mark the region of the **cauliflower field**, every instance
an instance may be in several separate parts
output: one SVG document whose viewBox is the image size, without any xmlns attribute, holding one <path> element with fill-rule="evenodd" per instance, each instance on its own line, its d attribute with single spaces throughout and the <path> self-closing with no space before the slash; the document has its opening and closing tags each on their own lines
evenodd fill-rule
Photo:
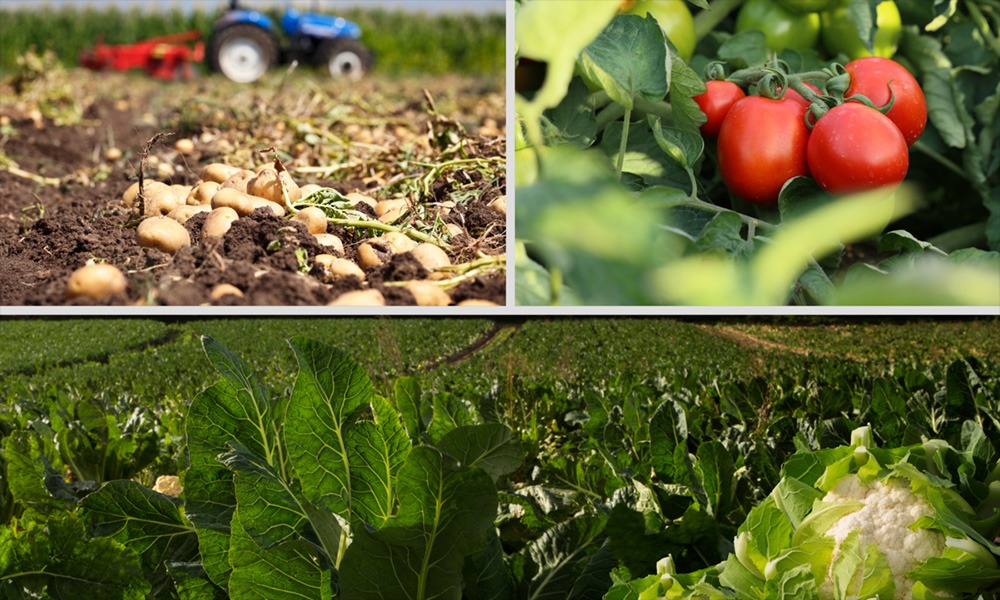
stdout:
<svg viewBox="0 0 1000 600">
<path fill-rule="evenodd" d="M 803 317 L 770 321 L 564 318 L 436 320 L 421 319 L 2 320 L 0 358 L 0 458 L 0 591 L 5 597 L 252 598 L 261 585 L 303 598 L 726 599 L 968 598 L 994 600 L 1000 595 L 1000 446 L 1000 332 L 997 320 L 897 319 L 877 323 Z"/>
</svg>

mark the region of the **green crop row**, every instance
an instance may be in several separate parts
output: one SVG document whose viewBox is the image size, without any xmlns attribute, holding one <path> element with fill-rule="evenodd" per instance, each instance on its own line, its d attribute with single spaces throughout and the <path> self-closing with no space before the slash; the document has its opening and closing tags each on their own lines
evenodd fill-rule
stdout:
<svg viewBox="0 0 1000 600">
<path fill-rule="evenodd" d="M 479 16 L 470 14 L 432 15 L 355 8 L 342 12 L 342 16 L 358 23 L 363 31 L 362 41 L 376 54 L 378 72 L 394 75 L 414 73 L 437 74 L 453 72 L 464 74 L 501 74 L 505 67 L 505 19 L 503 14 Z M 128 44 L 155 37 L 197 29 L 207 41 L 219 13 L 196 11 L 187 13 L 177 10 L 159 12 L 134 9 L 124 11 L 114 7 L 103 9 L 69 7 L 61 9 L 44 8 L 0 11 L 0 37 L 5 41 L 0 48 L 0 74 L 10 71 L 16 64 L 17 57 L 30 49 L 53 51 L 66 66 L 77 64 L 79 54 L 102 39 L 109 44 Z"/>
</svg>

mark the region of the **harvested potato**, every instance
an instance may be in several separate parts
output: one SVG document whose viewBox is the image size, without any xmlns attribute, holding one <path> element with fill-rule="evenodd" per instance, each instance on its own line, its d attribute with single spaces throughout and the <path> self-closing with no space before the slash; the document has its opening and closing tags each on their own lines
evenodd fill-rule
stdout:
<svg viewBox="0 0 1000 600">
<path fill-rule="evenodd" d="M 501 195 L 496 198 L 486 206 L 501 216 L 506 218 L 506 195 Z"/>
<path fill-rule="evenodd" d="M 345 198 L 350 202 L 352 206 L 356 206 L 359 203 L 365 203 L 373 209 L 375 209 L 378 203 L 374 198 L 357 192 L 353 192 L 346 195 Z"/>
<path fill-rule="evenodd" d="M 202 240 L 204 241 L 210 238 L 220 239 L 225 236 L 234 221 L 239 218 L 239 214 L 233 209 L 229 207 L 218 207 L 211 211 L 203 225 L 202 232 Z"/>
<path fill-rule="evenodd" d="M 191 205 L 210 205 L 212 198 L 221 185 L 217 182 L 211 181 L 203 181 L 194 187 L 188 195 L 186 199 L 186 204 Z"/>
<path fill-rule="evenodd" d="M 157 165 L 157 176 L 161 179 L 168 179 L 172 177 L 176 174 L 176 170 L 173 164 L 164 162 Z"/>
<path fill-rule="evenodd" d="M 139 182 L 137 181 L 131 184 L 122 195 L 122 203 L 125 208 L 132 208 L 135 204 L 138 198 Z M 144 180 L 144 188 L 147 199 L 154 190 L 160 190 L 171 187 L 158 181 L 152 180 Z"/>
<path fill-rule="evenodd" d="M 214 286 L 210 293 L 210 300 L 217 301 L 222 298 L 229 295 L 236 296 L 241 298 L 244 297 L 244 293 L 237 287 L 231 284 L 225 283 Z"/>
<path fill-rule="evenodd" d="M 326 232 L 328 223 L 326 214 L 321 208 L 314 206 L 310 206 L 299 211 L 292 219 L 293 220 L 301 222 L 306 225 L 309 232 L 313 234 L 320 234 Z"/>
<path fill-rule="evenodd" d="M 446 306 L 450 304 L 451 300 L 447 293 L 439 286 L 430 281 L 410 281 L 404 286 L 413 296 L 418 306 Z"/>
<path fill-rule="evenodd" d="M 451 262 L 444 250 L 433 244 L 424 242 L 419 244 L 410 253 L 416 258 L 427 271 L 434 271 L 446 266 L 450 266 Z"/>
<path fill-rule="evenodd" d="M 253 171 L 242 169 L 232 175 L 221 184 L 220 189 L 234 189 L 244 193 L 248 193 L 248 182 L 257 176 Z"/>
<path fill-rule="evenodd" d="M 456 304 L 456 306 L 489 307 L 497 307 L 502 306 L 492 301 L 482 299 L 466 299 Z"/>
<path fill-rule="evenodd" d="M 301 191 L 286 170 L 279 174 L 274 168 L 265 168 L 247 183 L 247 193 L 284 205 L 285 204 L 282 193 L 282 186 L 287 194 L 290 203 L 294 203 L 301 199 Z"/>
<path fill-rule="evenodd" d="M 176 221 L 181 224 L 185 224 L 190 218 L 197 214 L 204 212 L 211 212 L 211 207 L 207 205 L 188 205 L 184 204 L 177 207 L 170 211 L 166 216 Z"/>
<path fill-rule="evenodd" d="M 245 193 L 233 188 L 227 188 L 223 184 L 212 198 L 211 205 L 215 209 L 223 206 L 232 208 L 241 216 L 246 216 L 253 212 L 256 208 L 265 207 L 270 209 L 273 214 L 280 217 L 284 216 L 285 210 L 283 206 L 265 199 Z"/>
<path fill-rule="evenodd" d="M 67 281 L 66 294 L 67 298 L 85 297 L 99 301 L 124 292 L 127 286 L 126 278 L 118 268 L 113 265 L 102 263 L 97 263 L 82 267 L 73 272 Z"/>
<path fill-rule="evenodd" d="M 359 266 L 350 260 L 336 257 L 330 254 L 321 254 L 315 256 L 314 263 L 319 272 L 320 279 L 326 283 L 330 283 L 336 279 L 349 276 L 353 276 L 363 281 L 365 280 L 365 274 Z"/>
<path fill-rule="evenodd" d="M 174 254 L 183 246 L 191 244 L 190 236 L 185 227 L 176 221 L 166 216 L 154 216 L 147 218 L 140 223 L 137 229 L 137 237 L 139 245 L 145 247 L 157 248 L 167 253 Z"/>
<path fill-rule="evenodd" d="M 316 184 L 307 184 L 300 187 L 300 191 L 303 198 L 304 198 L 318 190 L 323 189 L 323 186 Z"/>
<path fill-rule="evenodd" d="M 122 150 L 116 147 L 111 147 L 104 151 L 104 157 L 107 162 L 114 162 L 120 159 L 123 155 Z"/>
<path fill-rule="evenodd" d="M 344 293 L 331 302 L 326 306 L 385 306 L 385 297 L 376 289 L 352 291 Z"/>
<path fill-rule="evenodd" d="M 193 186 L 189 185 L 178 184 L 174 184 L 169 186 L 173 191 L 175 196 L 186 199 L 193 191 Z"/>
<path fill-rule="evenodd" d="M 314 234 L 316 241 L 327 250 L 342 254 L 344 253 L 344 247 L 341 239 L 336 235 L 325 233 L 318 234 Z"/>
<path fill-rule="evenodd" d="M 393 254 L 401 254 L 413 250 L 419 243 L 400 232 L 388 232 L 378 237 L 386 241 L 389 245 Z"/>
<path fill-rule="evenodd" d="M 195 148 L 193 140 L 189 138 L 181 138 L 176 141 L 174 145 L 175 149 L 179 152 L 183 154 L 191 154 Z"/>
<path fill-rule="evenodd" d="M 221 163 L 213 163 L 203 167 L 200 176 L 203 181 L 211 181 L 221 184 L 237 173 L 244 170 L 238 167 Z"/>
<path fill-rule="evenodd" d="M 178 206 L 185 203 L 186 197 L 178 195 L 177 190 L 161 182 L 149 180 L 144 182 L 144 193 L 145 199 L 143 216 L 163 216 Z M 129 187 L 123 195 L 123 204 L 130 209 L 138 200 L 138 182 Z"/>
<path fill-rule="evenodd" d="M 360 245 L 357 252 L 359 265 L 364 269 L 380 266 L 388 262 L 392 254 L 391 246 L 384 240 L 375 238 Z"/>
<path fill-rule="evenodd" d="M 445 227 L 451 237 L 455 237 L 464 233 L 464 229 L 460 225 L 453 223 L 449 223 L 445 225 Z"/>
<path fill-rule="evenodd" d="M 377 216 L 379 220 L 385 223 L 392 223 L 396 221 L 406 213 L 409 207 L 408 201 L 404 199 L 393 199 L 391 200 L 384 200 L 377 203 L 375 210 Z"/>
</svg>

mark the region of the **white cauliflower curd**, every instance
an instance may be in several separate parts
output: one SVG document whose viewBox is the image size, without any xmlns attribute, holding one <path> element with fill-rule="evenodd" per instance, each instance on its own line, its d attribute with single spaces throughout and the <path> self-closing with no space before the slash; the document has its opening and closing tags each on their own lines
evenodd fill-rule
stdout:
<svg viewBox="0 0 1000 600">
<path fill-rule="evenodd" d="M 894 600 L 909 600 L 914 583 L 905 575 L 928 558 L 941 555 L 945 547 L 946 536 L 937 531 L 922 529 L 910 530 L 911 526 L 921 517 L 933 514 L 933 509 L 927 502 L 912 492 L 908 481 L 898 478 L 862 483 L 857 474 L 842 477 L 823 498 L 823 502 L 861 502 L 865 506 L 835 521 L 825 535 L 834 538 L 835 544 L 830 570 L 839 554 L 841 545 L 850 533 L 857 531 L 862 544 L 874 544 L 885 556 L 895 584 Z M 822 599 L 834 599 L 833 579 L 829 575 L 819 589 Z"/>
</svg>

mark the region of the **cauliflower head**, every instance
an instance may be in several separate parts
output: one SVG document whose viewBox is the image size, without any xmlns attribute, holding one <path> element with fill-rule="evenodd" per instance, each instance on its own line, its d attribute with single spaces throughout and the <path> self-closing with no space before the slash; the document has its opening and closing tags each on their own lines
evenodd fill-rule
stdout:
<svg viewBox="0 0 1000 600">
<path fill-rule="evenodd" d="M 864 506 L 834 522 L 824 535 L 833 538 L 835 543 L 828 575 L 819 589 L 819 595 L 824 600 L 835 598 L 834 589 L 833 566 L 840 557 L 842 546 L 849 536 L 856 533 L 858 542 L 863 545 L 874 544 L 884 556 L 892 576 L 895 600 L 906 600 L 912 597 L 913 580 L 907 578 L 907 574 L 929 558 L 942 555 L 947 537 L 939 531 L 910 528 L 922 517 L 934 514 L 933 507 L 912 491 L 908 481 L 897 477 L 864 484 L 857 475 L 849 475 L 840 479 L 822 499 L 824 503 L 860 502 Z M 847 588 L 860 588 L 862 572 L 857 572 Z"/>
</svg>

